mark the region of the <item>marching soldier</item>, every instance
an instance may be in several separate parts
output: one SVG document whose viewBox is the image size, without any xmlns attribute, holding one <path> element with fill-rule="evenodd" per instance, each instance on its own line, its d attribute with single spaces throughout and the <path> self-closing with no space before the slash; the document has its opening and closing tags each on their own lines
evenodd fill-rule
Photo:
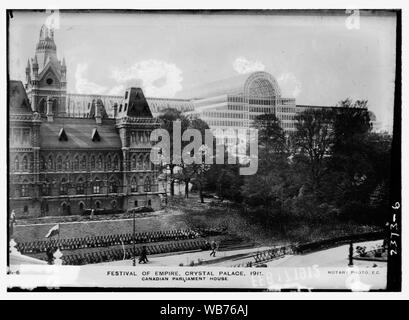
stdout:
<svg viewBox="0 0 409 320">
<path fill-rule="evenodd" d="M 149 262 L 147 258 L 147 251 L 146 246 L 143 246 L 142 249 L 141 254 L 140 252 L 139 264 L 142 263 L 146 264 L 145 263 Z"/>
</svg>

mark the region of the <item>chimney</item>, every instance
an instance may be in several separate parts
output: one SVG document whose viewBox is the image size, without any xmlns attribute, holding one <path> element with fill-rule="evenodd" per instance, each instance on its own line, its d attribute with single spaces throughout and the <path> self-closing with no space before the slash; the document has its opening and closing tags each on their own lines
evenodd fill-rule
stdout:
<svg viewBox="0 0 409 320">
<path fill-rule="evenodd" d="M 115 102 L 113 106 L 114 114 L 114 118 L 116 118 L 118 109 L 118 104 L 116 103 Z"/>
<path fill-rule="evenodd" d="M 34 80 L 38 80 L 38 71 L 39 69 L 37 57 L 35 54 L 33 61 L 32 66 L 34 78 Z"/>
<path fill-rule="evenodd" d="M 96 122 L 99 126 L 102 122 L 101 111 L 101 107 L 99 99 L 96 101 L 95 108 L 95 116 Z"/>
<path fill-rule="evenodd" d="M 28 60 L 26 68 L 26 88 L 27 90 L 27 86 L 30 84 L 31 80 L 31 70 L 30 61 Z"/>
</svg>

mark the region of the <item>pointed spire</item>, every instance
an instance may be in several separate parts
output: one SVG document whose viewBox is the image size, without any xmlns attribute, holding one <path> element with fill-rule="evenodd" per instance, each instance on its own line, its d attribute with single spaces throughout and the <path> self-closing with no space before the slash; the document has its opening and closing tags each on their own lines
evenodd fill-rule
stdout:
<svg viewBox="0 0 409 320">
<path fill-rule="evenodd" d="M 28 59 L 26 69 L 27 70 L 31 69 L 30 68 L 30 60 Z"/>
<path fill-rule="evenodd" d="M 41 27 L 39 41 L 37 44 L 37 50 L 56 50 L 56 46 L 54 42 L 54 31 L 52 27 L 50 26 L 44 25 Z"/>
<path fill-rule="evenodd" d="M 34 55 L 33 64 L 33 66 L 36 65 L 38 66 L 38 62 L 37 57 L 38 56 Z"/>
<path fill-rule="evenodd" d="M 54 35 L 54 31 L 53 28 L 44 24 L 43 24 L 40 31 L 40 40 L 45 40 L 49 39 L 53 40 Z"/>
<path fill-rule="evenodd" d="M 67 68 L 66 65 L 65 59 L 64 56 L 61 64 L 61 69 L 63 73 L 65 73 Z"/>
</svg>

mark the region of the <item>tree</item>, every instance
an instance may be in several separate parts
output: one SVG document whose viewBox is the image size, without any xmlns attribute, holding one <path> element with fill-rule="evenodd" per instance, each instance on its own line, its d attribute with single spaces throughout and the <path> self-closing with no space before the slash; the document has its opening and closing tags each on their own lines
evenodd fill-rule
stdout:
<svg viewBox="0 0 409 320">
<path fill-rule="evenodd" d="M 258 133 L 259 147 L 263 148 L 264 152 L 264 155 L 268 156 L 280 154 L 284 153 L 288 151 L 285 135 L 280 122 L 274 114 L 263 114 L 256 117 L 253 124 L 253 128 L 257 129 Z"/>
<path fill-rule="evenodd" d="M 227 199 L 238 202 L 241 202 L 242 199 L 241 194 L 241 187 L 243 183 L 243 177 L 239 173 L 239 164 L 214 164 L 210 168 L 206 177 L 208 184 L 213 184 L 213 189 L 221 201 Z"/>
<path fill-rule="evenodd" d="M 289 166 L 287 141 L 279 120 L 272 114 L 264 114 L 256 117 L 253 127 L 258 129 L 259 145 L 259 149 L 258 170 L 256 174 L 245 178 L 245 182 L 241 189 L 242 195 L 245 202 L 251 206 L 262 206 L 268 215 L 271 210 L 276 211 L 281 211 L 285 186 L 288 179 L 288 172 Z"/>
<path fill-rule="evenodd" d="M 205 157 L 208 150 L 206 145 L 204 144 L 206 131 L 210 129 L 206 122 L 198 118 L 191 119 L 189 128 L 197 130 L 200 132 L 202 140 L 202 144 L 200 148 L 201 156 L 200 154 L 201 163 L 184 164 L 182 171 L 184 175 L 185 187 L 185 194 L 188 198 L 188 186 L 189 182 L 193 179 L 198 187 L 199 191 L 200 198 L 202 203 L 204 202 L 203 195 L 203 187 L 205 183 L 205 173 L 210 169 L 210 165 L 205 163 Z"/>
<path fill-rule="evenodd" d="M 311 188 L 315 194 L 326 171 L 326 160 L 330 155 L 334 142 L 334 133 L 332 128 L 334 117 L 334 112 L 332 108 L 330 109 L 309 109 L 296 116 L 296 128 L 297 130 L 292 137 L 292 143 L 294 156 L 301 164 L 305 164 L 309 174 L 309 180 Z"/>
<path fill-rule="evenodd" d="M 173 124 L 176 120 L 181 122 L 181 132 L 183 133 L 190 125 L 190 119 L 183 115 L 181 111 L 171 108 L 163 110 L 163 114 L 160 115 L 159 118 L 161 122 L 161 128 L 165 130 L 169 133 L 170 139 L 170 161 L 162 164 L 162 169 L 169 170 L 170 182 L 170 192 L 171 196 L 175 196 L 174 195 L 175 169 L 178 165 L 173 157 L 174 138 L 173 135 Z M 182 151 L 183 149 L 183 141 L 182 143 Z"/>
</svg>

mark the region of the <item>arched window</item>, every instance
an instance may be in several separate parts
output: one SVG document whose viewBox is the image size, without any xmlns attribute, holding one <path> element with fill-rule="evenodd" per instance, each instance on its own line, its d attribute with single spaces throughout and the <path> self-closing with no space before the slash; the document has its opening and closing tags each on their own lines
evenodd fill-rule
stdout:
<svg viewBox="0 0 409 320">
<path fill-rule="evenodd" d="M 38 112 L 42 114 L 45 114 L 46 112 L 46 102 L 44 98 L 40 100 L 38 107 Z"/>
<path fill-rule="evenodd" d="M 62 162 L 62 156 L 59 155 L 57 158 L 56 165 L 57 171 L 62 171 L 63 167 Z"/>
<path fill-rule="evenodd" d="M 77 182 L 76 189 L 76 195 L 77 193 L 79 195 L 84 194 L 84 180 L 81 178 L 79 178 Z"/>
<path fill-rule="evenodd" d="M 79 209 L 82 213 L 83 209 L 84 211 L 85 205 L 83 202 L 80 202 L 79 205 Z"/>
<path fill-rule="evenodd" d="M 17 155 L 14 160 L 14 169 L 15 171 L 19 171 L 20 169 L 19 159 Z"/>
<path fill-rule="evenodd" d="M 40 156 L 40 169 L 41 171 L 45 171 L 46 169 L 46 162 L 43 156 Z"/>
<path fill-rule="evenodd" d="M 131 168 L 132 170 L 136 170 L 137 166 L 137 158 L 135 154 L 133 156 L 132 154 L 131 163 Z"/>
<path fill-rule="evenodd" d="M 145 178 L 144 187 L 144 191 L 146 192 L 150 192 L 151 190 L 151 185 L 150 178 L 148 177 Z"/>
<path fill-rule="evenodd" d="M 116 209 L 117 207 L 117 202 L 118 201 L 115 200 L 111 201 L 111 205 L 112 209 Z"/>
<path fill-rule="evenodd" d="M 29 195 L 29 182 L 26 180 L 24 180 L 23 184 L 21 186 L 21 197 L 28 197 Z"/>
<path fill-rule="evenodd" d="M 90 162 L 91 170 L 95 170 L 95 156 L 93 155 L 91 155 Z"/>
<path fill-rule="evenodd" d="M 81 160 L 81 169 L 82 171 L 86 171 L 87 169 L 87 162 L 86 157 L 84 154 Z"/>
<path fill-rule="evenodd" d="M 131 181 L 131 192 L 138 192 L 138 188 L 137 181 L 136 177 L 133 177 Z"/>
<path fill-rule="evenodd" d="M 54 115 L 57 114 L 58 107 L 58 103 L 56 99 L 54 99 L 52 103 L 52 111 Z"/>
<path fill-rule="evenodd" d="M 43 183 L 42 188 L 42 195 L 45 196 L 49 196 L 51 193 L 50 186 L 50 182 L 47 180 Z"/>
<path fill-rule="evenodd" d="M 98 170 L 102 170 L 103 168 L 103 164 L 102 155 L 99 155 L 98 157 L 97 164 L 97 168 Z"/>
<path fill-rule="evenodd" d="M 106 168 L 107 170 L 111 170 L 111 157 L 109 154 L 107 157 L 106 164 Z"/>
<path fill-rule="evenodd" d="M 100 201 L 96 201 L 95 204 L 97 209 L 100 209 L 101 205 L 101 202 Z"/>
<path fill-rule="evenodd" d="M 60 195 L 67 195 L 68 191 L 68 184 L 66 179 L 64 178 L 62 178 L 60 184 Z"/>
<path fill-rule="evenodd" d="M 137 168 L 140 170 L 143 169 L 143 155 L 139 155 L 138 160 Z"/>
<path fill-rule="evenodd" d="M 113 162 L 113 166 L 114 170 L 119 170 L 120 165 L 119 160 L 119 159 L 118 155 L 115 155 L 114 158 Z"/>
<path fill-rule="evenodd" d="M 98 194 L 100 193 L 101 183 L 99 178 L 95 178 L 93 185 L 93 192 L 94 194 Z"/>
<path fill-rule="evenodd" d="M 77 154 L 74 158 L 73 167 L 73 171 L 79 171 L 79 157 Z"/>
<path fill-rule="evenodd" d="M 71 164 L 70 166 L 71 162 L 69 157 L 68 154 L 65 158 L 64 163 L 64 170 L 66 171 L 70 171 L 71 169 Z"/>
<path fill-rule="evenodd" d="M 150 155 L 148 154 L 147 153 L 144 159 L 144 169 L 149 170 L 150 168 Z"/>
<path fill-rule="evenodd" d="M 25 129 L 27 128 L 23 129 L 22 143 L 25 144 L 25 145 L 30 143 L 30 129 Z"/>
<path fill-rule="evenodd" d="M 49 170 L 53 170 L 54 166 L 53 165 L 53 160 L 51 155 L 49 155 L 47 163 L 47 169 Z"/>
<path fill-rule="evenodd" d="M 24 155 L 22 163 L 22 169 L 25 173 L 26 172 L 28 171 L 28 160 L 26 155 Z"/>
<path fill-rule="evenodd" d="M 68 203 L 63 202 L 61 205 L 61 207 L 63 215 L 69 215 L 70 213 L 70 206 L 66 204 Z"/>
<path fill-rule="evenodd" d="M 117 181 L 113 178 L 112 178 L 109 183 L 109 193 L 117 193 L 118 191 L 118 185 Z"/>
</svg>

